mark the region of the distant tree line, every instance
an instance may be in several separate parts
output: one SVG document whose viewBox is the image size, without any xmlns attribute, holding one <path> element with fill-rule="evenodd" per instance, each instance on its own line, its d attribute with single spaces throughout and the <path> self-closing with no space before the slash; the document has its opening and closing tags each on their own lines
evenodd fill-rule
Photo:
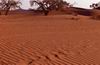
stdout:
<svg viewBox="0 0 100 65">
<path fill-rule="evenodd" d="M 40 6 L 36 9 L 39 10 L 40 10 L 45 14 L 43 15 L 48 15 L 49 11 L 54 10 L 59 10 L 64 7 L 72 7 L 74 6 L 69 3 L 65 1 L 61 0 L 42 0 L 44 1 L 36 0 L 30 0 L 30 3 L 31 7 L 35 5 L 36 5 Z M 5 15 L 7 15 L 10 10 L 17 9 L 21 9 L 21 7 L 19 7 L 23 4 L 19 1 L 21 0 L 15 1 L 17 0 L 0 0 L 0 11 L 4 11 L 5 11 Z M 90 5 L 91 8 L 96 9 L 100 9 L 100 3 L 92 3 L 94 4 Z M 1 15 L 1 12 L 0 13 Z"/>
</svg>

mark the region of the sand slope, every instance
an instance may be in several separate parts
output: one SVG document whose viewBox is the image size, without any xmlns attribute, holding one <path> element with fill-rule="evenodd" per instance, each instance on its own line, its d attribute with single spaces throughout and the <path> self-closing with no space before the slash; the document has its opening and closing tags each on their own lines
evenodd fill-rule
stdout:
<svg viewBox="0 0 100 65">
<path fill-rule="evenodd" d="M 99 20 L 93 20 L 88 17 L 84 16 L 77 16 L 77 17 L 69 15 L 58 15 L 42 16 L 16 15 L 10 15 L 8 16 L 0 16 L 0 65 L 40 65 L 98 65 L 100 64 L 99 60 L 100 60 L 100 22 Z"/>
</svg>

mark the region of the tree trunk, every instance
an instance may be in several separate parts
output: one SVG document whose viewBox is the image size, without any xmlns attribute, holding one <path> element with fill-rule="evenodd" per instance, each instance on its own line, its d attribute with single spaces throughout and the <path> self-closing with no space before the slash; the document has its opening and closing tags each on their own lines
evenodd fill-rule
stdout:
<svg viewBox="0 0 100 65">
<path fill-rule="evenodd" d="M 7 7 L 5 15 L 8 15 L 9 9 L 10 11 L 10 7 L 11 6 Z"/>
</svg>

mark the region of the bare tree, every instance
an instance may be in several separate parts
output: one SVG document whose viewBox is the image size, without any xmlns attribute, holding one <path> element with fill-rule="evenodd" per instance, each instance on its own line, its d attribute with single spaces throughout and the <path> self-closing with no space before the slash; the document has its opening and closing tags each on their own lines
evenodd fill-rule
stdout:
<svg viewBox="0 0 100 65">
<path fill-rule="evenodd" d="M 2 11 L 5 4 L 4 5 L 5 0 L 1 0 L 0 3 L 0 14 L 1 16 L 1 11 Z"/>
<path fill-rule="evenodd" d="M 98 3 L 94 3 L 91 5 L 90 6 L 91 8 L 96 9 L 100 9 L 100 2 Z"/>
<path fill-rule="evenodd" d="M 62 5 L 67 5 L 68 6 L 70 4 L 62 0 L 44 0 L 42 1 L 48 5 L 49 3 L 49 5 L 48 9 L 51 10 L 58 10 L 62 8 L 64 6 Z"/>
<path fill-rule="evenodd" d="M 92 13 L 90 14 L 92 14 L 91 18 L 94 19 L 100 19 L 100 2 L 98 3 L 94 3 L 91 5 L 90 6 L 92 9 L 93 7 Z"/>
<path fill-rule="evenodd" d="M 55 10 L 59 10 L 60 9 L 65 5 L 69 7 L 70 7 L 70 3 L 65 2 L 67 1 L 59 0 L 42 0 L 44 1 L 36 0 L 37 1 L 31 0 L 30 2 L 31 6 L 34 6 L 34 4 L 38 4 L 39 6 L 37 9 L 37 10 L 41 9 L 44 13 L 46 15 L 50 12 L 48 11 Z"/>
<path fill-rule="evenodd" d="M 45 2 L 37 1 L 39 0 L 35 1 L 34 0 L 30 1 L 31 6 L 33 6 L 37 4 L 39 6 L 37 10 L 43 10 L 41 11 L 45 14 L 43 15 L 48 15 L 49 12 L 44 3 Z"/>
<path fill-rule="evenodd" d="M 10 0 L 1 0 L 2 9 L 5 11 L 5 15 L 7 15 L 10 10 L 10 9 L 14 8 L 12 9 L 20 8 L 20 5 L 18 5 L 22 3 L 20 1 Z"/>
</svg>

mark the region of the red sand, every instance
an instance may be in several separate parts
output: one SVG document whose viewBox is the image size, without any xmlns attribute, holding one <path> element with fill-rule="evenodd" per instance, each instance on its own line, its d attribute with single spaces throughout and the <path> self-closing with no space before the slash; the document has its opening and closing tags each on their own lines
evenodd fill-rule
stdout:
<svg viewBox="0 0 100 65">
<path fill-rule="evenodd" d="M 77 16 L 77 17 L 69 15 L 57 15 L 41 16 L 23 15 L 9 15 L 7 16 L 0 16 L 0 65 L 14 65 L 12 64 L 21 65 L 100 65 L 100 21 L 98 20 L 93 20 L 89 18 L 91 17 L 81 16 Z"/>
</svg>

